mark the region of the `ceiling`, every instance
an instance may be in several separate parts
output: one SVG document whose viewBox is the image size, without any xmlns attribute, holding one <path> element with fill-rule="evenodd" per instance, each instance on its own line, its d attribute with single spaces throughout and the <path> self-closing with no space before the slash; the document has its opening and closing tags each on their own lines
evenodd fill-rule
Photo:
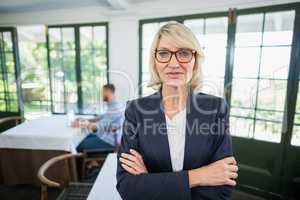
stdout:
<svg viewBox="0 0 300 200">
<path fill-rule="evenodd" d="M 3 13 L 24 12 L 39 11 L 49 10 L 64 9 L 80 8 L 89 7 L 101 7 L 105 9 L 112 10 L 125 10 L 131 6 L 146 2 L 152 2 L 157 0 L 104 0 L 0 0 L 0 12 Z"/>
<path fill-rule="evenodd" d="M 203 0 L 0 0 L 0 25 L 23 24 L 48 24 L 88 22 L 93 21 L 108 21 L 119 17 L 123 19 L 124 18 L 142 19 L 163 17 L 168 16 L 176 16 L 190 14 L 204 13 L 220 11 L 226 11 L 230 8 L 235 8 L 239 9 L 244 8 L 258 7 L 262 6 L 280 4 L 295 2 L 299 2 L 300 0 L 211 0 L 207 1 Z"/>
<path fill-rule="evenodd" d="M 298 0 L 229 0 L 211 0 L 207 1 L 201 0 L 145 0 L 0 0 L 0 14 L 7 13 L 25 12 L 44 11 L 50 11 L 62 9 L 70 9 L 90 7 L 94 7 L 101 8 L 106 11 L 126 11 L 143 6 L 147 9 L 148 6 L 154 6 L 160 10 L 160 7 L 167 8 L 172 8 L 177 6 L 182 7 L 182 5 L 187 5 L 192 4 L 197 7 L 197 6 L 204 5 L 209 7 L 214 5 L 245 4 L 252 4 L 265 3 L 265 4 L 293 2 Z"/>
</svg>

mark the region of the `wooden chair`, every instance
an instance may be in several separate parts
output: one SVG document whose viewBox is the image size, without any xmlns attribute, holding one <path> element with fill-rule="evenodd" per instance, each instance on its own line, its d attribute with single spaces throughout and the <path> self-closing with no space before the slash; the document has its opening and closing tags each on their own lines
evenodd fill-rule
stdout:
<svg viewBox="0 0 300 200">
<path fill-rule="evenodd" d="M 8 117 L 0 118 L 0 124 L 6 123 L 11 121 L 15 121 L 16 126 L 17 125 L 26 120 L 25 117 L 21 116 L 10 116 L 12 117 Z"/>
<path fill-rule="evenodd" d="M 52 158 L 45 163 L 41 166 L 38 172 L 38 177 L 42 184 L 41 187 L 41 200 L 48 200 L 48 187 L 65 188 L 62 192 L 57 199 L 58 200 L 65 200 L 72 199 L 83 200 L 87 199 L 87 197 L 92 187 L 92 183 L 82 183 L 70 182 L 66 182 L 62 184 L 52 181 L 45 177 L 45 174 L 49 168 L 58 162 L 63 161 L 66 168 L 65 180 L 71 180 L 71 174 L 68 163 L 68 159 L 79 157 L 82 157 L 82 153 L 75 154 L 67 153 L 69 154 L 65 154 Z"/>
<path fill-rule="evenodd" d="M 120 126 L 116 127 L 117 126 L 113 127 L 111 125 L 110 130 L 111 134 L 114 134 L 115 143 L 114 147 L 110 148 L 106 148 L 92 149 L 83 150 L 83 157 L 81 175 L 81 180 L 84 180 L 85 178 L 87 165 L 89 162 L 96 161 L 101 165 L 103 164 L 108 154 L 111 153 L 118 152 L 118 151 L 120 144 L 118 144 L 116 131 L 117 133 L 117 131 L 122 128 Z"/>
</svg>

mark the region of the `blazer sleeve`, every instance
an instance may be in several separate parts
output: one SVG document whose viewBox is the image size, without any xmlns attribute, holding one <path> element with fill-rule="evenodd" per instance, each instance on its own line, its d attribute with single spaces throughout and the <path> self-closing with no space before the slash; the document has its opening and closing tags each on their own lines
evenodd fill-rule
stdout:
<svg viewBox="0 0 300 200">
<path fill-rule="evenodd" d="M 168 199 L 177 200 L 191 200 L 191 197 L 189 185 L 188 175 L 187 171 L 174 172 L 152 173 L 148 173 L 137 175 L 133 175 L 124 170 L 120 164 L 119 158 L 121 153 L 125 152 L 125 153 L 129 152 L 130 147 L 139 151 L 138 140 L 139 135 L 138 132 L 138 126 L 135 113 L 135 108 L 134 103 L 128 102 L 126 107 L 125 114 L 125 120 L 123 126 L 123 133 L 121 141 L 121 145 L 120 149 L 118 153 L 117 174 L 117 183 L 116 187 L 122 199 L 127 200 L 141 200 L 139 199 L 148 200 L 164 200 Z"/>
<path fill-rule="evenodd" d="M 216 118 L 217 127 L 216 131 L 215 140 L 215 150 L 212 158 L 212 162 L 214 162 L 223 158 L 233 156 L 232 143 L 229 128 L 229 109 L 227 104 L 225 100 L 220 98 L 220 102 L 218 104 L 218 112 Z M 225 185 L 219 187 L 220 191 L 220 199 L 225 200 L 229 200 L 231 196 L 233 188 L 232 186 Z"/>
</svg>

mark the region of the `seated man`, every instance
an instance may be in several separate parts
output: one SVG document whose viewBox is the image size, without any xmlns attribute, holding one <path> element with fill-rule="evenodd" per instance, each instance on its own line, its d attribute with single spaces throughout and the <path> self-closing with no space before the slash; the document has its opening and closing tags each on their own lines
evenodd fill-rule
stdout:
<svg viewBox="0 0 300 200">
<path fill-rule="evenodd" d="M 107 84 L 103 86 L 102 95 L 103 99 L 107 104 L 107 112 L 96 117 L 92 119 L 90 119 L 88 123 L 82 124 L 79 122 L 81 119 L 77 120 L 73 123 L 73 127 L 82 128 L 87 128 L 91 130 L 89 135 L 78 145 L 77 150 L 79 152 L 90 149 L 113 148 L 120 143 L 122 131 L 122 127 L 124 118 L 124 108 L 120 103 L 115 100 L 115 88 L 113 84 Z"/>
</svg>

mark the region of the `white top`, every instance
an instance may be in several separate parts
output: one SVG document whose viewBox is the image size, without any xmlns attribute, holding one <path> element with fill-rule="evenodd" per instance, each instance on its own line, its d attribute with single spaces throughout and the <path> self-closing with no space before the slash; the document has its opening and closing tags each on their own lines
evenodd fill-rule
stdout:
<svg viewBox="0 0 300 200">
<path fill-rule="evenodd" d="M 66 115 L 50 115 L 52 116 L 41 117 L 37 119 L 26 121 L 17 126 L 7 130 L 0 134 L 0 148 L 17 149 L 47 150 L 58 150 L 70 152 L 76 152 L 76 147 L 87 135 L 89 133 L 77 128 L 73 128 L 68 125 L 68 119 Z"/>
<path fill-rule="evenodd" d="M 184 109 L 176 114 L 172 119 L 169 119 L 167 115 L 165 115 L 167 128 L 167 133 L 169 145 L 172 167 L 173 171 L 181 171 L 183 168 L 184 159 L 185 145 L 185 141 L 186 121 L 186 109 Z"/>
<path fill-rule="evenodd" d="M 117 153 L 113 153 L 108 155 L 101 169 L 100 173 L 99 173 L 95 182 L 88 196 L 87 200 L 121 200 L 121 198 L 116 188 L 117 180 L 116 181 L 117 161 Z"/>
</svg>

